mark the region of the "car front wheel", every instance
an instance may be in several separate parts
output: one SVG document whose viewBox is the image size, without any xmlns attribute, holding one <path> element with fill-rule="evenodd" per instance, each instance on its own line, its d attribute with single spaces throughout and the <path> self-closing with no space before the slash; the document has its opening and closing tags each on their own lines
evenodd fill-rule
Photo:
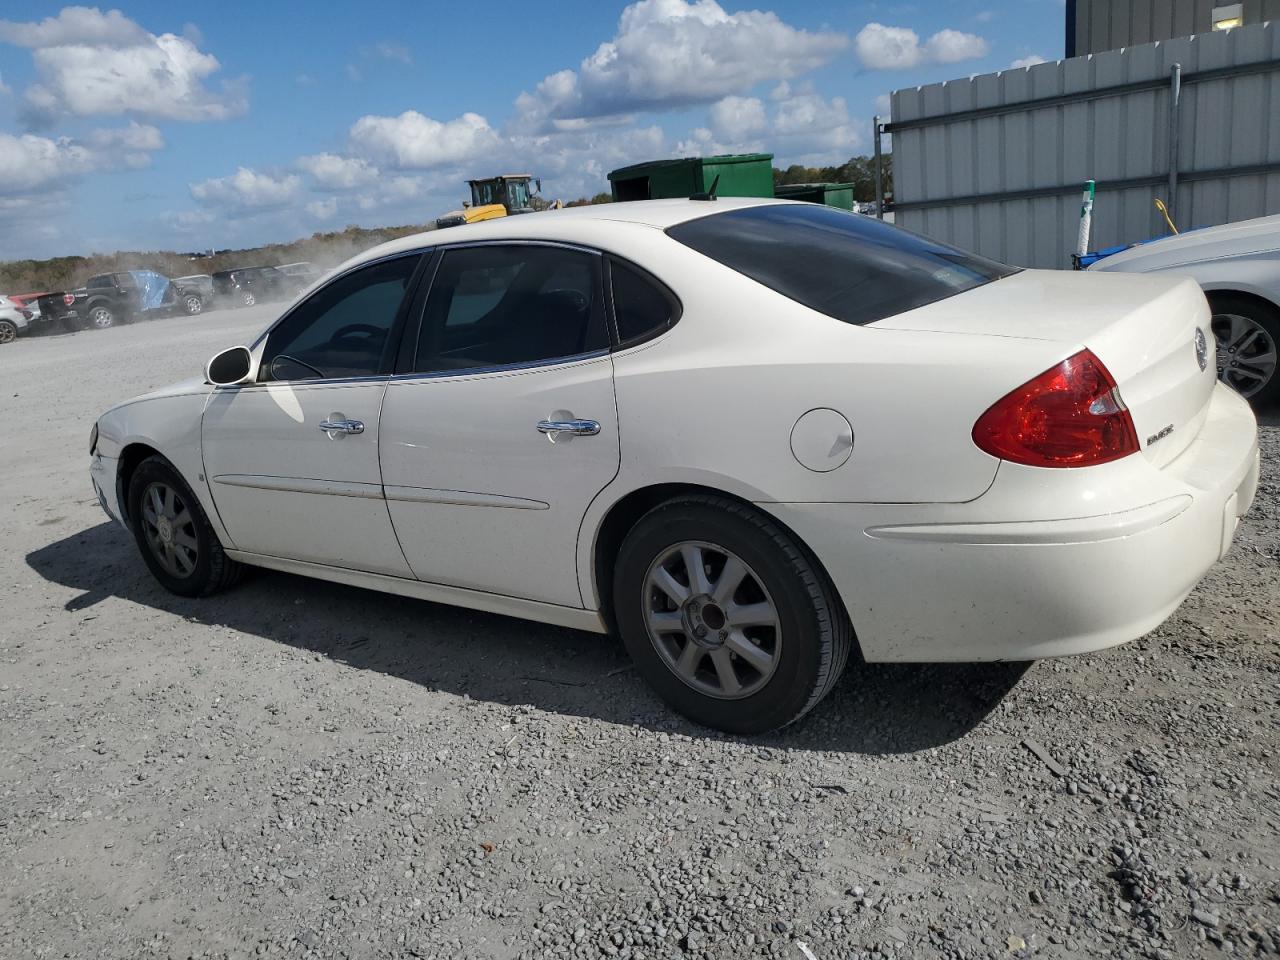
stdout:
<svg viewBox="0 0 1280 960">
<path fill-rule="evenodd" d="M 847 617 L 826 576 L 800 545 L 766 516 L 734 501 L 711 496 L 694 496 L 663 503 L 644 516 L 625 538 L 615 567 L 614 606 L 620 633 L 640 673 L 673 708 L 698 723 L 733 733 L 757 734 L 785 726 L 807 713 L 830 691 L 845 666 L 853 640 Z"/>
<path fill-rule="evenodd" d="M 184 307 L 188 315 L 196 315 L 202 312 L 203 304 L 201 297 L 194 295 L 187 295 L 184 300 Z"/>
<path fill-rule="evenodd" d="M 130 479 L 128 495 L 129 516 L 137 544 L 148 567 L 160 584 L 173 593 L 190 597 L 209 595 L 231 585 L 239 578 L 242 566 L 227 556 L 197 499 L 178 472 L 164 458 L 153 456 L 140 463 Z"/>
<path fill-rule="evenodd" d="M 1211 294 L 1212 326 L 1217 348 L 1217 370 L 1219 378 L 1257 407 L 1267 406 L 1280 399 L 1280 378 L 1277 374 L 1277 345 L 1280 341 L 1280 311 L 1269 305 L 1249 298 L 1226 294 Z"/>
<path fill-rule="evenodd" d="M 242 296 L 242 304 L 246 307 L 253 307 L 256 303 L 256 298 L 254 293 L 250 291 L 245 291 Z"/>
<path fill-rule="evenodd" d="M 0 345 L 9 343 L 15 340 L 18 335 L 18 328 L 14 323 L 8 320 L 0 320 Z"/>
</svg>

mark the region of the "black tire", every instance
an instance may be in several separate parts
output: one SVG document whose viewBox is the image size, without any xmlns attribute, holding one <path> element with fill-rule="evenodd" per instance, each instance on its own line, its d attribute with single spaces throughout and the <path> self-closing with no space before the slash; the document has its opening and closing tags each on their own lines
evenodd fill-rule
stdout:
<svg viewBox="0 0 1280 960">
<path fill-rule="evenodd" d="M 1208 297 L 1213 315 L 1212 326 L 1217 341 L 1220 379 L 1237 389 L 1257 409 L 1267 408 L 1280 401 L 1280 370 L 1272 359 L 1269 378 L 1260 383 L 1251 377 L 1242 376 L 1241 370 L 1255 372 L 1259 369 L 1248 362 L 1253 357 L 1269 354 L 1274 358 L 1280 341 L 1280 309 L 1254 298 L 1228 293 L 1211 292 Z M 1260 329 L 1240 354 L 1232 353 L 1231 332 L 1234 318 L 1241 318 Z"/>
<path fill-rule="evenodd" d="M 137 466 L 130 480 L 128 495 L 129 516 L 137 544 L 144 561 L 157 580 L 170 592 L 187 597 L 207 596 L 233 585 L 242 575 L 244 567 L 227 556 L 199 502 L 179 473 L 161 456 L 152 456 Z M 155 527 L 147 521 L 143 500 L 153 487 L 166 488 L 176 494 L 180 505 L 190 517 L 189 522 L 171 525 L 171 536 L 180 530 L 196 544 L 194 562 L 184 553 L 191 568 L 189 572 L 176 572 L 167 568 L 162 550 L 154 546 Z"/>
<path fill-rule="evenodd" d="M 88 307 L 83 321 L 86 329 L 106 329 L 116 325 L 119 319 L 113 309 L 105 303 L 95 303 Z"/>
<path fill-rule="evenodd" d="M 19 333 L 18 327 L 13 322 L 6 319 L 0 319 L 0 344 L 6 344 L 15 340 Z"/>
<path fill-rule="evenodd" d="M 614 608 L 620 634 L 639 672 L 671 707 L 699 724 L 736 734 L 759 734 L 788 725 L 807 713 L 832 689 L 845 666 L 853 644 L 852 630 L 842 605 L 824 572 L 806 549 L 767 516 L 728 498 L 698 495 L 680 498 L 657 506 L 639 520 L 625 538 L 617 559 L 613 586 Z M 759 689 L 737 699 L 724 699 L 695 690 L 663 656 L 646 623 L 646 604 L 651 603 L 649 574 L 654 565 L 676 545 L 691 541 L 716 546 L 739 557 L 777 611 L 780 647 L 776 653 L 776 664 Z"/>
</svg>

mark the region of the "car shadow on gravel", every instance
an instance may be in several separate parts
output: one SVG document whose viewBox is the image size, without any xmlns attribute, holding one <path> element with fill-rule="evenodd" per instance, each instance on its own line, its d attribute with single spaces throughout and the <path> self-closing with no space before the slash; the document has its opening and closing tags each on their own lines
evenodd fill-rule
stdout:
<svg viewBox="0 0 1280 960">
<path fill-rule="evenodd" d="M 44 579 L 81 592 L 64 605 L 69 612 L 86 611 L 112 596 L 161 610 L 195 623 L 228 628 L 331 658 L 356 669 L 379 672 L 452 694 L 509 705 L 528 704 L 547 711 L 717 739 L 726 737 L 671 714 L 631 669 L 622 645 L 612 638 L 259 569 L 228 593 L 197 600 L 170 595 L 153 580 L 138 556 L 132 538 L 115 524 L 103 523 L 30 552 L 25 560 Z M 1027 670 L 1026 663 L 896 665 L 851 663 L 836 689 L 805 720 L 778 733 L 752 740 L 761 746 L 881 754 L 907 753 L 947 744 L 970 732 L 996 707 Z"/>
</svg>

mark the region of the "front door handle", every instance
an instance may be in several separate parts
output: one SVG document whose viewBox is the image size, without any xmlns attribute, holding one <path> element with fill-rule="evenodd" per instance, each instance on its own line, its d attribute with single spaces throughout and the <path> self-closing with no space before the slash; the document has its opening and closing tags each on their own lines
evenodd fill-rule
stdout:
<svg viewBox="0 0 1280 960">
<path fill-rule="evenodd" d="M 598 435 L 602 429 L 597 421 L 584 419 L 571 419 L 569 420 L 542 420 L 537 425 L 537 430 L 546 435 L 553 444 L 562 437 L 585 436 L 591 436 Z"/>
<path fill-rule="evenodd" d="M 320 429 L 333 437 L 337 435 L 355 435 L 364 433 L 365 426 L 362 421 L 350 419 L 328 419 L 319 424 Z"/>
</svg>

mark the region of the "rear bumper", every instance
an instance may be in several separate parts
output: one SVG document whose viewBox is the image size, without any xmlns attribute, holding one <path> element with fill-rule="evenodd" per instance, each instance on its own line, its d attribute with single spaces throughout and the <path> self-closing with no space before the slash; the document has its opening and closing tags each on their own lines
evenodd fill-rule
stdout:
<svg viewBox="0 0 1280 960">
<path fill-rule="evenodd" d="M 1260 475 L 1256 423 L 1249 405 L 1226 387 L 1216 387 L 1205 422 L 1195 441 L 1173 462 L 1158 470 L 1135 456 L 1101 469 L 1048 471 L 1002 465 L 990 490 L 973 502 L 953 505 L 759 504 L 791 527 L 819 556 L 845 603 L 865 656 L 870 661 L 944 661 L 1023 660 L 1091 652 L 1135 639 L 1163 622 L 1229 547 L 1239 521 L 1252 503 Z M 1072 503 L 1105 505 L 1105 512 L 1034 520 Z M 1070 485 L 1071 493 L 1055 494 L 1054 484 Z"/>
</svg>

